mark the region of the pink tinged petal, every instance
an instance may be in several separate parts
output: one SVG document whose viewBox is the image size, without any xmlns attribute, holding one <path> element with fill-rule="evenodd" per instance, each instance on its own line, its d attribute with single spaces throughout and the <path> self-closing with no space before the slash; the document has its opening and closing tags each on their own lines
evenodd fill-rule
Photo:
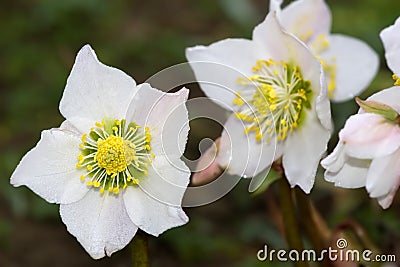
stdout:
<svg viewBox="0 0 400 267">
<path fill-rule="evenodd" d="M 72 204 L 60 205 L 60 213 L 62 220 L 66 225 L 69 233 L 76 237 L 78 241 L 90 255 L 92 258 L 97 259 L 107 256 L 111 256 L 111 254 L 125 247 L 132 239 L 138 228 L 130 219 L 127 213 L 122 196 L 120 195 L 117 196 L 106 193 L 102 195 L 97 191 L 92 190 L 81 200 Z"/>
<path fill-rule="evenodd" d="M 364 160 L 348 157 L 345 153 L 344 144 L 340 142 L 332 153 L 327 157 L 321 161 L 321 165 L 326 169 L 325 176 L 325 180 L 332 182 L 336 185 L 335 186 L 346 188 L 359 188 L 365 186 L 368 169 L 370 164 L 370 160 Z"/>
<path fill-rule="evenodd" d="M 207 96 L 217 104 L 226 109 L 236 108 L 232 103 L 236 96 L 235 92 L 243 90 L 243 85 L 239 84 L 237 79 L 252 76 L 252 68 L 256 63 L 257 60 L 270 58 L 267 53 L 254 42 L 244 39 L 226 39 L 207 46 L 197 46 L 186 49 L 186 56 L 201 88 Z"/>
<path fill-rule="evenodd" d="M 175 158 L 171 157 L 168 158 L 164 156 L 156 156 L 148 170 L 148 176 L 140 180 L 139 187 L 148 195 L 160 202 L 171 206 L 180 207 L 181 205 L 182 199 L 190 180 L 191 173 L 189 169 L 182 160 L 176 157 Z"/>
<path fill-rule="evenodd" d="M 153 88 L 148 84 L 142 84 L 138 86 L 138 90 L 129 108 L 127 118 L 128 121 L 133 121 L 144 127 L 148 125 L 152 138 L 151 143 L 153 152 L 157 155 L 163 154 L 180 157 L 183 153 L 185 149 L 189 129 L 188 114 L 185 104 L 188 98 L 189 90 L 184 88 L 175 93 L 166 93 Z"/>
<path fill-rule="evenodd" d="M 297 0 L 299 1 L 294 1 L 282 10 L 280 16 L 280 21 L 282 25 L 286 30 L 295 35 L 304 41 L 312 40 L 322 34 L 329 34 L 331 26 L 331 13 L 329 9 L 324 0 Z"/>
<path fill-rule="evenodd" d="M 159 201 L 142 190 L 140 188 L 128 187 L 123 195 L 125 204 L 130 218 L 140 229 L 154 236 L 157 236 L 169 229 L 175 227 L 180 226 L 188 222 L 188 218 L 181 207 L 177 207 L 168 205 Z"/>
<path fill-rule="evenodd" d="M 271 55 L 273 55 L 273 59 L 278 62 L 282 60 L 299 67 L 301 71 L 303 78 L 310 81 L 312 90 L 314 91 L 316 95 L 327 95 L 327 89 L 322 67 L 320 63 L 305 45 L 305 44 L 293 35 L 284 31 L 277 20 L 275 11 L 268 14 L 265 20 L 254 29 L 253 34 L 253 40 L 261 45 Z"/>
<path fill-rule="evenodd" d="M 66 204 L 81 200 L 88 190 L 87 186 L 80 180 L 80 176 L 84 174 L 84 171 L 76 169 L 77 157 L 80 154 L 79 145 L 81 141 L 79 137 L 61 129 L 43 130 L 40 140 L 36 146 L 24 156 L 11 177 L 11 184 L 18 186 L 24 185 L 30 188 L 30 189 L 50 203 L 59 203 Z"/>
<path fill-rule="evenodd" d="M 224 170 L 219 164 L 216 159 L 219 148 L 220 140 L 221 138 L 219 137 L 212 146 L 207 149 L 201 156 L 197 164 L 196 169 L 193 175 L 191 180 L 193 185 L 203 185 L 215 180 L 222 174 Z"/>
<path fill-rule="evenodd" d="M 285 172 L 287 178 L 292 187 L 298 185 L 305 193 L 309 193 L 313 187 L 316 173 L 322 155 L 326 152 L 327 146 L 330 136 L 330 130 L 328 130 L 322 126 L 314 111 L 307 112 L 307 117 L 305 123 L 298 129 L 289 135 L 286 141 L 283 156 L 283 165 Z"/>
<path fill-rule="evenodd" d="M 393 188 L 398 187 L 400 179 L 400 150 L 398 150 L 392 154 L 386 156 L 373 159 L 368 174 L 367 179 L 366 188 L 371 198 L 383 197 L 389 194 Z"/>
<path fill-rule="evenodd" d="M 345 143 L 346 153 L 350 156 L 362 159 L 369 159 L 389 155 L 399 148 L 400 144 L 400 127 L 392 123 L 387 121 L 382 117 L 376 114 L 366 113 L 358 114 L 352 116 L 347 120 L 344 128 L 339 133 L 340 140 Z"/>
<path fill-rule="evenodd" d="M 385 55 L 387 63 L 389 67 L 392 71 L 398 75 L 400 75 L 400 17 L 393 23 L 395 24 L 388 27 L 381 31 L 380 35 L 385 51 Z"/>
<path fill-rule="evenodd" d="M 224 130 L 222 134 L 219 152 L 217 156 L 217 160 L 220 166 L 227 169 L 228 173 L 246 177 L 253 177 L 268 167 L 278 158 L 282 155 L 282 145 L 273 139 L 268 142 L 262 141 L 257 141 L 253 132 L 248 134 L 245 133 L 245 128 L 249 125 L 244 124 L 233 115 L 231 115 L 228 119 L 224 126 Z"/>
<path fill-rule="evenodd" d="M 400 183 L 399 181 L 391 190 L 387 195 L 380 197 L 377 198 L 379 205 L 384 209 L 385 209 L 389 208 L 392 203 L 395 196 L 399 187 Z"/>
<path fill-rule="evenodd" d="M 367 99 L 367 100 L 379 102 L 388 105 L 394 109 L 399 113 L 400 113 L 400 91 L 398 86 L 393 86 L 393 87 L 386 89 L 385 89 L 374 94 Z"/>
<path fill-rule="evenodd" d="M 329 35 L 329 48 L 324 52 L 319 55 L 326 63 L 335 65 L 336 75 L 335 82 L 336 88 L 333 92 L 333 101 L 343 101 L 348 100 L 357 96 L 368 86 L 378 71 L 379 65 L 379 58 L 376 52 L 364 42 L 355 38 L 337 34 Z M 327 74 L 327 82 L 330 83 L 330 78 Z"/>
<path fill-rule="evenodd" d="M 104 118 L 121 119 L 125 118 L 128 106 L 136 90 L 136 82 L 129 76 L 120 70 L 102 64 L 97 58 L 95 53 L 89 45 L 85 45 L 79 52 L 76 58 L 75 63 L 68 78 L 64 93 L 60 103 L 60 111 L 63 116 L 74 123 L 74 118 L 84 118 L 90 120 L 93 124 L 89 125 L 76 123 L 75 126 L 82 132 L 88 132 L 89 128 L 93 127 L 94 121 L 100 121 Z"/>
</svg>

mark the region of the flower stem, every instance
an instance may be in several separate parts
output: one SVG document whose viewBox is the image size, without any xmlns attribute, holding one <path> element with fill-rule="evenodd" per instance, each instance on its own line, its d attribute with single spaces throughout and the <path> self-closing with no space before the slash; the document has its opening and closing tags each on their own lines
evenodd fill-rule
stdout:
<svg viewBox="0 0 400 267">
<path fill-rule="evenodd" d="M 148 247 L 148 238 L 147 234 L 139 230 L 135 236 L 133 240 L 131 245 L 132 253 L 132 266 L 135 267 L 148 267 L 150 266 L 149 262 Z"/>
<path fill-rule="evenodd" d="M 311 201 L 309 196 L 304 193 L 300 188 L 296 188 L 295 193 L 298 209 L 302 219 L 302 224 L 311 243 L 318 255 L 323 250 L 327 248 L 332 234 L 330 230 L 327 226 L 325 222 Z M 321 262 L 321 266 L 326 267 L 332 266 L 332 264 L 327 258 Z"/>
<path fill-rule="evenodd" d="M 304 250 L 303 245 L 296 218 L 296 213 L 293 201 L 290 187 L 285 176 L 284 178 L 278 180 L 280 201 L 284 225 L 285 235 L 289 248 L 297 251 L 300 253 Z M 294 264 L 295 267 L 308 267 L 308 263 L 300 261 L 295 261 Z"/>
</svg>

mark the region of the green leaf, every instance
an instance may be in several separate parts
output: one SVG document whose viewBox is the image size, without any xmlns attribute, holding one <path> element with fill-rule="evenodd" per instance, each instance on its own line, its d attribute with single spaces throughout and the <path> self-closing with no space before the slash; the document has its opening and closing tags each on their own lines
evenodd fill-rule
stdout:
<svg viewBox="0 0 400 267">
<path fill-rule="evenodd" d="M 398 112 L 389 106 L 385 104 L 373 101 L 364 101 L 356 97 L 356 99 L 355 99 L 357 103 L 365 112 L 370 113 L 381 115 L 383 117 L 393 122 L 397 122 L 399 116 Z"/>
<path fill-rule="evenodd" d="M 281 178 L 283 178 L 282 177 L 281 173 L 277 172 L 272 167 L 268 172 L 262 183 L 252 194 L 255 196 L 260 194 L 267 190 L 271 184 Z"/>
</svg>

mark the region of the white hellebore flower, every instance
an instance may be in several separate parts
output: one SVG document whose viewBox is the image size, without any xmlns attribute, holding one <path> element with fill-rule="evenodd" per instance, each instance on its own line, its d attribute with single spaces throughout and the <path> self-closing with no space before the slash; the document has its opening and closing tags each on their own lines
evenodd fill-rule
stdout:
<svg viewBox="0 0 400 267">
<path fill-rule="evenodd" d="M 365 186 L 371 198 L 376 198 L 381 206 L 385 209 L 389 207 L 392 202 L 400 183 L 400 88 L 395 86 L 384 90 L 371 96 L 361 107 L 365 108 L 349 118 L 339 134 L 339 143 L 333 152 L 320 163 L 326 169 L 325 180 L 332 182 L 337 186 L 347 188 L 359 188 Z M 395 24 L 383 30 L 380 35 L 386 51 L 386 58 L 389 66 L 394 73 L 395 85 L 400 85 L 398 75 L 400 71 L 400 19 L 396 20 Z"/>
<path fill-rule="evenodd" d="M 340 34 L 331 34 L 331 13 L 324 0 L 300 0 L 294 1 L 281 10 L 280 7 L 282 0 L 270 0 L 270 10 L 277 10 L 279 20 L 284 28 L 298 37 L 304 42 L 321 62 L 324 68 L 328 85 L 328 92 L 331 99 L 338 102 L 351 99 L 360 94 L 370 83 L 378 71 L 379 63 L 379 56 L 367 44 L 355 38 Z"/>
<path fill-rule="evenodd" d="M 359 188 L 365 186 L 371 198 L 377 198 L 380 205 L 386 209 L 391 205 L 394 196 L 400 183 L 400 122 L 397 116 L 400 111 L 400 93 L 399 88 L 393 87 L 382 91 L 368 98 L 368 101 L 375 101 L 382 104 L 387 105 L 387 113 L 396 115 L 391 118 L 379 114 L 361 111 L 357 114 L 350 117 L 339 134 L 340 141 L 337 146 L 331 154 L 321 162 L 322 166 L 326 169 L 325 178 L 328 182 L 333 182 L 336 186 L 346 188 Z"/>
<path fill-rule="evenodd" d="M 393 78 L 395 81 L 395 86 L 400 85 L 400 17 L 395 21 L 394 25 L 390 26 L 385 29 L 381 31 L 380 36 L 384 46 L 385 50 L 385 56 L 387 64 L 394 74 L 393 73 Z"/>
<path fill-rule="evenodd" d="M 231 173 L 245 177 L 253 177 L 269 167 L 276 160 L 281 157 L 286 176 L 292 186 L 299 185 L 307 194 L 313 186 L 316 172 L 321 156 L 325 152 L 330 135 L 331 124 L 330 107 L 322 66 L 305 45 L 291 34 L 284 31 L 278 22 L 275 13 L 270 13 L 263 22 L 253 30 L 253 40 L 239 39 L 228 39 L 217 42 L 207 47 L 199 46 L 187 49 L 186 55 L 203 91 L 213 100 L 224 108 L 235 111 L 227 120 L 222 134 L 217 157 L 217 162 Z M 257 188 L 250 188 L 251 192 Z"/>
<path fill-rule="evenodd" d="M 86 45 L 79 52 L 69 77 L 60 104 L 60 112 L 66 119 L 59 128 L 42 131 L 40 142 L 24 156 L 11 177 L 11 183 L 15 186 L 25 185 L 48 202 L 60 204 L 60 215 L 68 230 L 94 259 L 98 259 L 121 249 L 129 243 L 139 228 L 152 235 L 157 236 L 168 229 L 185 224 L 189 220 L 181 208 L 181 201 L 189 180 L 190 172 L 180 158 L 185 145 L 188 132 L 188 117 L 185 105 L 188 95 L 188 89 L 183 89 L 176 93 L 165 93 L 152 88 L 149 84 L 137 85 L 133 79 L 118 69 L 104 65 L 99 61 L 90 46 Z M 166 120 L 172 114 L 175 120 Z"/>
</svg>

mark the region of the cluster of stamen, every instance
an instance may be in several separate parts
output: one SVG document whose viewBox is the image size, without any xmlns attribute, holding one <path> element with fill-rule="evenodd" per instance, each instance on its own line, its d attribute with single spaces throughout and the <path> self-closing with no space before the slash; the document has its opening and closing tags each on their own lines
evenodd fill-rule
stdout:
<svg viewBox="0 0 400 267">
<path fill-rule="evenodd" d="M 398 75 L 394 74 L 393 73 L 392 77 L 395 82 L 394 81 L 394 86 L 400 86 L 400 77 Z"/>
<path fill-rule="evenodd" d="M 310 43 L 309 44 L 310 49 L 322 65 L 328 79 L 328 94 L 330 98 L 334 98 L 334 92 L 336 89 L 336 76 L 337 70 L 336 63 L 336 59 L 337 58 L 333 57 L 329 59 L 322 59 L 319 55 L 328 49 L 330 45 L 330 42 L 325 34 L 321 34 L 312 39 L 313 32 L 310 30 L 304 34 L 300 36 L 300 39 L 306 43 Z M 399 83 L 400 85 L 400 80 Z"/>
<path fill-rule="evenodd" d="M 120 189 L 125 189 L 130 185 L 137 186 L 142 178 L 148 176 L 148 163 L 152 163 L 152 161 L 155 156 L 151 151 L 151 136 L 149 127 L 143 128 L 133 122 L 126 125 L 126 120 L 103 120 L 101 123 L 97 122 L 95 126 L 90 130 L 89 134 L 83 134 L 80 146 L 81 152 L 78 156 L 77 168 L 86 170 L 86 174 L 80 177 L 81 181 L 86 181 L 86 185 L 99 189 L 100 194 L 103 194 L 106 190 L 115 194 L 119 194 Z"/>
<path fill-rule="evenodd" d="M 337 70 L 336 65 L 336 61 L 335 57 L 333 57 L 329 60 L 325 59 L 326 60 L 323 59 L 319 56 L 318 55 L 325 51 L 329 48 L 330 43 L 326 35 L 324 34 L 319 34 L 311 43 L 310 48 L 311 50 L 314 54 L 320 61 L 327 76 L 328 84 L 328 94 L 331 99 L 334 95 L 334 91 L 336 90 L 336 76 Z"/>
<path fill-rule="evenodd" d="M 256 140 L 259 141 L 265 139 L 268 143 L 274 135 L 280 141 L 286 139 L 287 135 L 297 128 L 303 116 L 304 108 L 311 108 L 312 92 L 309 81 L 303 79 L 302 75 L 299 68 L 286 63 L 282 61 L 278 62 L 272 59 L 267 60 L 258 60 L 252 70 L 254 75 L 246 79 L 241 78 L 237 81 L 246 88 L 238 93 L 232 103 L 241 108 L 235 114 L 237 118 L 247 123 L 245 130 L 246 135 L 254 131 Z"/>
</svg>

